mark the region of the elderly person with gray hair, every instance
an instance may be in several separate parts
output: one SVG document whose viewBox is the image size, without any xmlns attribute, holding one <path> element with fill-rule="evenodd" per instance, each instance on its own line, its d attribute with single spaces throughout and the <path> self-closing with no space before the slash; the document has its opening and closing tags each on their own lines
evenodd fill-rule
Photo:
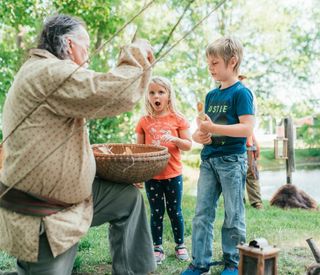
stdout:
<svg viewBox="0 0 320 275">
<path fill-rule="evenodd" d="M 144 202 L 140 192 L 132 185 L 107 182 L 95 177 L 96 170 L 94 157 L 89 142 L 87 130 L 85 126 L 86 119 L 112 116 L 131 109 L 143 95 L 150 78 L 150 64 L 153 60 L 152 48 L 148 42 L 140 40 L 122 48 L 117 67 L 107 73 L 98 73 L 86 68 L 90 40 L 82 20 L 65 15 L 58 15 L 48 19 L 45 23 L 37 49 L 31 50 L 29 59 L 20 68 L 8 93 L 3 110 L 3 137 L 10 136 L 3 146 L 4 153 L 3 166 L 0 177 L 0 194 L 7 192 L 0 200 L 0 249 L 16 257 L 18 274 L 56 275 L 71 274 L 79 240 L 91 226 L 97 226 L 109 222 L 109 237 L 112 260 L 112 273 L 121 275 L 130 274 L 147 274 L 155 269 L 151 236 L 146 218 Z M 25 118 L 23 122 L 16 130 L 15 128 Z"/>
</svg>

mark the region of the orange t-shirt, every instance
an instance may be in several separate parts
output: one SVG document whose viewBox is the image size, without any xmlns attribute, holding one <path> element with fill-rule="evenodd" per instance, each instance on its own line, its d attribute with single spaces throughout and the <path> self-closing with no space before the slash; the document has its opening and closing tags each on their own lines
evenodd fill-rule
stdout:
<svg viewBox="0 0 320 275">
<path fill-rule="evenodd" d="M 182 166 L 181 159 L 180 150 L 177 146 L 170 142 L 166 143 L 160 141 L 162 136 L 168 134 L 173 135 L 171 136 L 179 137 L 179 131 L 182 130 L 188 129 L 190 126 L 189 122 L 183 117 L 177 114 L 173 113 L 168 113 L 170 114 L 160 117 L 153 117 L 149 115 L 142 117 L 139 121 L 136 127 L 136 133 L 145 135 L 145 144 L 159 145 L 167 147 L 170 154 L 171 155 L 167 166 L 161 173 L 153 177 L 155 179 L 166 179 L 175 177 L 182 174 Z"/>
</svg>

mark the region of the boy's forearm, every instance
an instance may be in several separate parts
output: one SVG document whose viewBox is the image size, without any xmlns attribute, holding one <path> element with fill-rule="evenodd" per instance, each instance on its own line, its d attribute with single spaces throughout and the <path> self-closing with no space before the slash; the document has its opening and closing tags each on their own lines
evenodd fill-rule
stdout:
<svg viewBox="0 0 320 275">
<path fill-rule="evenodd" d="M 215 134 L 226 136 L 235 137 L 248 137 L 252 135 L 253 133 L 253 125 L 247 124 L 237 123 L 239 124 L 228 125 L 212 124 L 210 131 L 210 133 Z"/>
</svg>

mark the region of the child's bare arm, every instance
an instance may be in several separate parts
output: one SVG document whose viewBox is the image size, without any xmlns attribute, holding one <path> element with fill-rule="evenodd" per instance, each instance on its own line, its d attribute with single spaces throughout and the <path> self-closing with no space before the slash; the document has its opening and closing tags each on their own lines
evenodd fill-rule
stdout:
<svg viewBox="0 0 320 275">
<path fill-rule="evenodd" d="M 189 151 L 191 149 L 192 145 L 191 133 L 190 133 L 189 129 L 184 129 L 186 130 L 180 130 L 179 133 L 179 138 L 176 142 L 176 146 L 180 149 L 184 151 Z"/>
<path fill-rule="evenodd" d="M 199 130 L 203 132 L 209 132 L 209 133 L 233 137 L 247 137 L 252 135 L 255 121 L 255 119 L 253 115 L 245 115 L 239 116 L 239 123 L 231 125 L 224 125 L 216 124 L 211 121 L 210 117 L 206 115 L 206 120 L 204 121 L 197 119 L 198 127 Z"/>
<path fill-rule="evenodd" d="M 191 136 L 191 135 L 188 128 L 184 130 L 180 130 L 179 133 L 179 137 L 175 137 L 171 135 L 164 135 L 161 140 L 163 142 L 171 142 L 177 146 L 180 150 L 186 151 L 190 150 L 192 145 Z"/>
<path fill-rule="evenodd" d="M 145 144 L 145 136 L 146 135 L 142 134 L 137 133 L 137 144 Z"/>
</svg>

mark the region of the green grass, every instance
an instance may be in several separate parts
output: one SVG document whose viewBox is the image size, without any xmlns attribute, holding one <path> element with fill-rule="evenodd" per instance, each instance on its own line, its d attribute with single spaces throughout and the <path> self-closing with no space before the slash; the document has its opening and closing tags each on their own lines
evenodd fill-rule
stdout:
<svg viewBox="0 0 320 275">
<path fill-rule="evenodd" d="M 269 206 L 268 202 L 264 201 L 264 209 L 259 211 L 247 206 L 246 211 L 247 235 L 247 240 L 249 241 L 258 237 L 266 238 L 270 244 L 278 246 L 281 250 L 279 255 L 278 270 L 278 275 L 296 275 L 305 274 L 306 267 L 315 261 L 310 249 L 306 243 L 306 239 L 312 237 L 320 248 L 320 220 L 318 211 L 309 211 L 296 209 L 284 210 Z M 74 274 L 111 274 L 111 259 L 108 246 L 107 225 L 104 225 L 97 228 L 91 228 L 88 233 L 80 242 L 77 257 L 74 266 Z M 185 165 L 184 175 L 185 185 L 185 193 L 183 203 L 183 209 L 185 221 L 185 242 L 191 254 L 191 229 L 196 201 L 195 197 L 188 194 L 192 190 L 191 185 L 196 184 L 198 175 L 199 155 L 199 149 L 196 149 L 191 152 L 183 155 L 183 161 Z M 174 249 L 175 245 L 167 216 L 164 221 L 164 247 L 167 258 L 163 264 L 159 266 L 155 274 L 158 275 L 179 274 L 187 265 L 176 260 L 174 254 Z M 215 239 L 213 244 L 214 250 L 214 260 L 220 260 L 222 255 L 221 248 L 221 236 L 220 232 L 223 220 L 223 208 L 221 200 L 217 213 L 214 232 Z M 300 149 L 295 151 L 296 155 L 296 165 L 302 165 L 316 163 L 320 164 L 320 148 L 316 149 Z M 262 149 L 260 163 L 263 169 L 270 169 L 284 167 L 284 161 L 275 161 L 273 155 L 273 149 Z M 15 264 L 14 259 L 5 253 L 0 252 L 0 270 L 13 270 Z M 211 275 L 220 274 L 221 267 L 211 268 Z"/>
<path fill-rule="evenodd" d="M 264 209 L 259 211 L 247 206 L 246 210 L 247 236 L 248 241 L 258 237 L 266 238 L 270 244 L 275 245 L 281 249 L 279 257 L 278 268 L 278 274 L 282 275 L 295 274 L 293 275 L 305 274 L 306 267 L 315 261 L 311 252 L 305 240 L 311 236 L 319 247 L 320 245 L 320 220 L 318 211 L 309 211 L 296 209 L 284 210 L 269 206 L 268 202 L 264 201 Z M 107 237 L 107 225 L 96 228 L 92 228 L 80 243 L 74 270 L 76 274 L 111 274 L 111 260 L 109 252 Z M 165 261 L 157 270 L 155 274 L 159 275 L 178 274 L 187 266 L 187 263 L 182 263 L 176 260 L 174 254 L 174 242 L 167 216 L 165 220 L 164 241 L 164 247 L 167 257 Z M 185 228 L 185 243 L 191 252 L 191 225 L 196 201 L 195 197 L 188 195 L 184 195 L 183 207 L 186 227 Z M 217 212 L 217 217 L 214 230 L 215 238 L 213 245 L 214 249 L 214 256 L 215 260 L 221 260 L 221 236 L 220 232 L 223 219 L 223 208 L 221 200 Z M 9 270 L 14 268 L 14 259 L 9 257 L 4 253 L 0 253 L 0 270 Z M 211 274 L 220 274 L 221 267 L 216 267 L 211 269 Z"/>
</svg>

